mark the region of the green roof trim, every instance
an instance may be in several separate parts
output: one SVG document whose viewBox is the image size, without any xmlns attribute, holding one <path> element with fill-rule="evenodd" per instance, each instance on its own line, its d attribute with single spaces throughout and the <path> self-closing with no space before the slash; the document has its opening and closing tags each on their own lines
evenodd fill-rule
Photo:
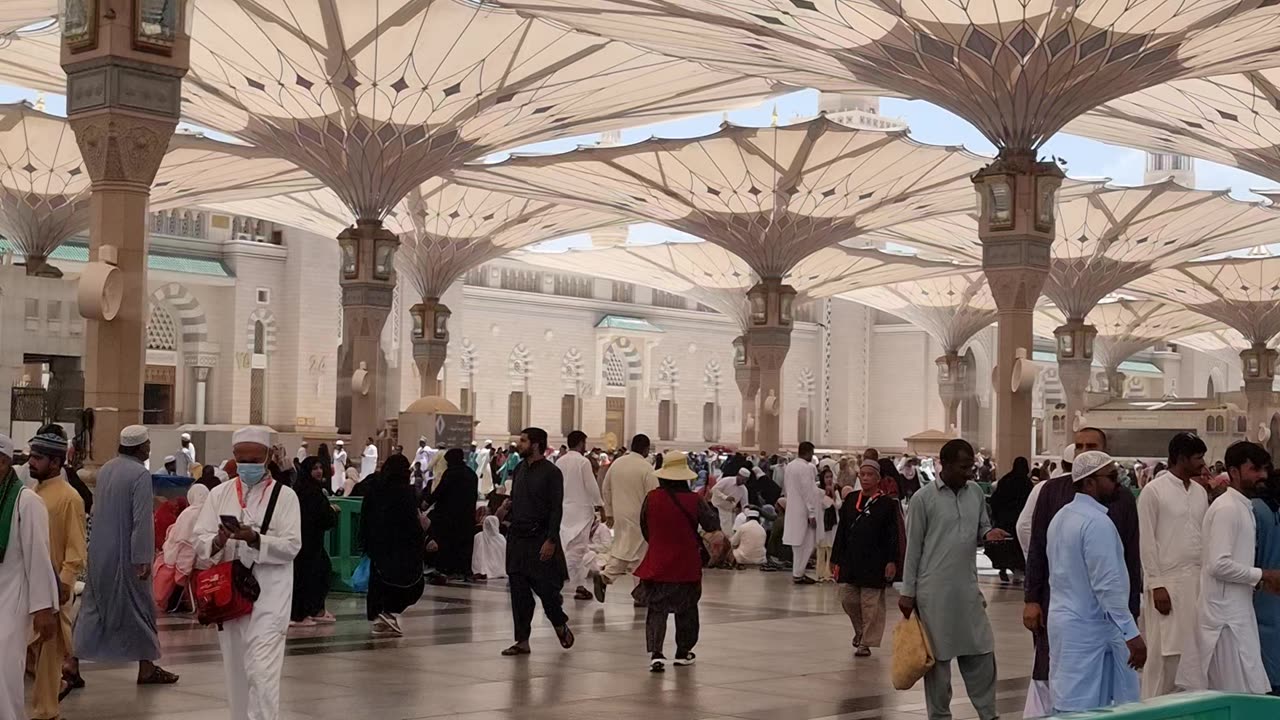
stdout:
<svg viewBox="0 0 1280 720">
<path fill-rule="evenodd" d="M 154 253 L 148 254 L 148 269 L 153 270 L 214 277 L 229 278 L 234 276 L 222 260 L 199 257 Z M 89 246 L 77 243 L 64 243 L 55 249 L 50 256 L 52 260 L 66 262 L 87 263 L 89 259 Z M 8 239 L 0 238 L 0 250 L 19 256 L 23 255 Z"/>
<path fill-rule="evenodd" d="M 1152 375 L 1161 375 L 1162 371 L 1152 363 L 1140 361 L 1125 361 L 1119 364 L 1119 371 L 1130 373 L 1138 373 Z M 1052 352 L 1035 350 L 1033 354 L 1033 361 L 1051 364 L 1057 364 L 1056 354 Z M 1092 362 L 1092 367 L 1102 369 L 1102 365 L 1096 360 Z"/>
<path fill-rule="evenodd" d="M 664 333 L 664 330 L 641 318 L 608 314 L 602 317 L 595 327 L 599 329 L 611 329 L 629 331 Z"/>
</svg>

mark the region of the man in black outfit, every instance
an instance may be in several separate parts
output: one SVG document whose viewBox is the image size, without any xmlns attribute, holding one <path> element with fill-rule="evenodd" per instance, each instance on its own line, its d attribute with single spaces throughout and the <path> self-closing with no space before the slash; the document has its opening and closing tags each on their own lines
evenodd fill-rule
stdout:
<svg viewBox="0 0 1280 720">
<path fill-rule="evenodd" d="M 563 476 L 558 466 L 546 459 L 547 433 L 541 428 L 531 427 L 523 430 L 516 448 L 523 461 L 515 468 L 511 488 L 511 508 L 508 517 L 510 523 L 506 560 L 516 643 L 501 652 L 505 657 L 530 654 L 529 640 L 535 607 L 534 594 L 541 600 L 544 612 L 553 626 L 562 647 L 567 650 L 574 645 L 574 636 L 568 626 L 568 619 L 562 608 L 562 587 L 569 574 L 560 538 L 563 497 Z"/>
</svg>

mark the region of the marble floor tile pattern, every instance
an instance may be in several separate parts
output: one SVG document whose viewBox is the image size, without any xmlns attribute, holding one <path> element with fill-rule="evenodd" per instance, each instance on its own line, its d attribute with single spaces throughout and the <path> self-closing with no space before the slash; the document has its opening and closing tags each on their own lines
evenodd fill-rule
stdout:
<svg viewBox="0 0 1280 720">
<path fill-rule="evenodd" d="M 511 621 L 505 581 L 428 588 L 422 600 L 402 617 L 403 639 L 371 639 L 360 596 L 331 595 L 329 609 L 340 618 L 336 625 L 291 629 L 284 671 L 281 720 L 406 720 L 424 718 L 471 720 L 816 720 L 921 720 L 926 717 L 922 688 L 895 692 L 889 679 L 889 641 L 897 619 L 896 594 L 890 592 L 885 646 L 869 658 L 853 658 L 850 626 L 832 585 L 793 587 L 788 572 L 708 571 L 701 606 L 702 629 L 696 666 L 650 675 L 644 650 L 644 611 L 632 607 L 628 583 L 614 587 L 606 604 L 572 600 L 566 587 L 566 607 L 578 640 L 575 649 L 562 651 L 540 611 L 535 620 L 532 656 L 501 658 L 498 652 L 511 643 Z M 215 631 L 182 616 L 162 618 L 163 666 L 183 676 L 176 687 L 136 687 L 136 666 L 83 665 L 87 686 L 62 704 L 67 720 L 215 720 L 227 717 L 223 672 Z M 1000 583 L 988 569 L 980 580 L 997 642 L 999 709 L 1004 720 L 1020 719 L 1033 656 L 1029 634 L 1021 627 L 1021 586 Z M 957 671 L 953 711 L 955 720 L 975 718 Z"/>
</svg>

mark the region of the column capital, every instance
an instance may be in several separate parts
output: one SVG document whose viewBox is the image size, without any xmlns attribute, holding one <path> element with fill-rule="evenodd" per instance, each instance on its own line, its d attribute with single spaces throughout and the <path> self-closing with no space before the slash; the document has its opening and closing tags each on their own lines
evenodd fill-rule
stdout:
<svg viewBox="0 0 1280 720">
<path fill-rule="evenodd" d="M 1006 267 L 988 267 L 984 265 L 984 271 L 991 293 L 999 311 L 1021 311 L 1029 313 L 1033 311 L 1038 301 L 1041 291 L 1048 276 L 1048 268 L 1040 269 L 1028 266 Z"/>
<path fill-rule="evenodd" d="M 1248 349 L 1241 352 L 1243 380 L 1247 390 L 1251 386 L 1264 387 L 1269 391 L 1273 381 L 1278 352 L 1262 343 L 1255 343 Z"/>
<path fill-rule="evenodd" d="M 365 307 L 389 310 L 393 303 L 393 291 L 396 283 L 395 256 L 400 244 L 398 236 L 385 228 L 380 221 L 358 220 L 356 224 L 343 230 L 337 237 L 341 251 L 340 284 L 343 290 L 343 307 Z"/>
</svg>

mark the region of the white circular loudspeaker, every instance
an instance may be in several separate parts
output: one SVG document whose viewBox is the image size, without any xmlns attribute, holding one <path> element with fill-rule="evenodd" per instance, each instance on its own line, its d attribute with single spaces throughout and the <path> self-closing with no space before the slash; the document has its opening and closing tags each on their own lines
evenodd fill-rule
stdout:
<svg viewBox="0 0 1280 720">
<path fill-rule="evenodd" d="M 123 275 L 119 268 L 105 262 L 91 262 L 86 266 L 79 279 L 77 289 L 77 302 L 80 315 L 89 320 L 112 321 L 118 314 L 123 300 Z"/>
<path fill-rule="evenodd" d="M 1023 358 L 1018 358 L 1014 360 L 1011 371 L 1010 384 L 1011 391 L 1015 393 L 1030 391 L 1034 386 L 1037 374 L 1037 369 L 1033 362 Z"/>
<path fill-rule="evenodd" d="M 371 378 L 368 372 L 366 363 L 361 362 L 359 369 L 355 370 L 351 378 L 351 386 L 352 392 L 361 396 L 367 396 L 371 388 Z"/>
</svg>

